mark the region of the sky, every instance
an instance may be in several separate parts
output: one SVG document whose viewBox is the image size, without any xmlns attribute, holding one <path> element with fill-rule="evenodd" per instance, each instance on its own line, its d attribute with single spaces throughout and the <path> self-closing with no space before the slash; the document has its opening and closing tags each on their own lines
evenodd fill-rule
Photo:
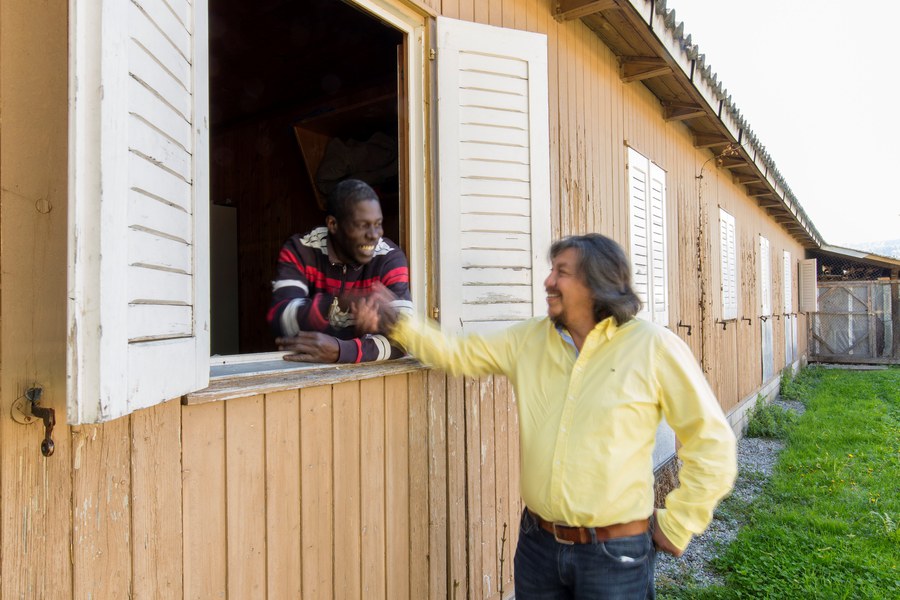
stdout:
<svg viewBox="0 0 900 600">
<path fill-rule="evenodd" d="M 668 0 L 667 7 L 675 10 L 677 22 L 684 22 L 685 35 L 689 34 L 747 122 L 769 154 L 787 184 L 828 244 L 854 247 L 853 244 L 900 239 L 900 67 L 897 62 L 900 3 L 895 0 L 820 0 L 813 2 L 802 0 Z"/>
</svg>

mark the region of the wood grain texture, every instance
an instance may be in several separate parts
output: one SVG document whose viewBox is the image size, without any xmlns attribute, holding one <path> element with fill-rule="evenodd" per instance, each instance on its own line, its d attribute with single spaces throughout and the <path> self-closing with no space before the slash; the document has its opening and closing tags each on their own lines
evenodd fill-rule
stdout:
<svg viewBox="0 0 900 600">
<path fill-rule="evenodd" d="M 300 392 L 295 390 L 265 395 L 265 444 L 267 575 L 268 598 L 299 598 L 302 594 L 302 575 L 301 552 L 302 542 L 301 513 Z"/>
<path fill-rule="evenodd" d="M 265 598 L 267 590 L 266 580 L 265 469 L 265 421 L 264 400 L 263 396 L 253 396 L 226 404 L 225 426 L 226 436 L 226 506 L 228 549 L 228 594 L 234 597 Z"/>
<path fill-rule="evenodd" d="M 361 508 L 363 501 L 361 495 L 361 482 L 360 449 L 362 436 L 360 383 L 354 381 L 333 386 L 333 395 L 334 511 L 335 517 L 333 529 L 334 553 L 345 565 L 334 578 L 335 599 L 360 598 L 362 565 L 361 554 Z"/>
<path fill-rule="evenodd" d="M 132 553 L 133 584 L 132 597 L 138 599 L 178 598 L 183 596 L 183 553 L 181 412 L 180 402 L 174 400 L 134 413 L 131 417 L 131 459 L 133 548 Z"/>
<path fill-rule="evenodd" d="M 226 496 L 225 403 L 193 407 L 182 407 L 183 459 L 184 577 L 184 596 L 189 599 L 226 598 L 228 570 Z"/>
</svg>

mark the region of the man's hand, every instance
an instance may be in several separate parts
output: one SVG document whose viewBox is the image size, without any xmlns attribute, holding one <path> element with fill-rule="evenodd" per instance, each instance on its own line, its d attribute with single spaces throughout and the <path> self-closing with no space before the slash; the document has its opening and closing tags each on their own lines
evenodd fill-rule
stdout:
<svg viewBox="0 0 900 600">
<path fill-rule="evenodd" d="M 654 524 L 652 535 L 653 542 L 658 551 L 666 552 L 676 557 L 680 557 L 684 551 L 674 546 L 662 531 L 657 522 L 656 521 L 656 510 L 654 510 L 653 518 Z"/>
<path fill-rule="evenodd" d="M 387 333 L 397 320 L 398 313 L 391 303 L 398 298 L 388 288 L 376 282 L 368 296 L 358 298 L 353 302 L 351 310 L 354 317 L 357 333 L 361 335 L 368 333 Z"/>
<path fill-rule="evenodd" d="M 328 363 L 336 363 L 339 357 L 339 345 L 337 339 L 329 335 L 318 332 L 310 332 L 302 331 L 296 337 L 288 338 L 277 338 L 276 343 L 279 349 L 288 351 L 292 353 L 284 356 L 285 360 L 297 362 Z"/>
</svg>

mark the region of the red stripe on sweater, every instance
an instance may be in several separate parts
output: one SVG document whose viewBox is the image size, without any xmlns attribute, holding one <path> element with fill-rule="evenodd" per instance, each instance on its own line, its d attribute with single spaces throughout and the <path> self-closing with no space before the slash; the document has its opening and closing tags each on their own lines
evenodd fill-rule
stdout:
<svg viewBox="0 0 900 600">
<path fill-rule="evenodd" d="M 297 269 L 302 271 L 303 267 L 300 263 L 297 257 L 294 253 L 284 247 L 279 254 L 279 261 L 289 263 L 294 265 Z"/>
<path fill-rule="evenodd" d="M 355 338 L 355 340 L 357 347 L 357 356 L 355 362 L 357 363 L 361 362 L 362 358 L 362 346 L 361 341 L 359 338 Z"/>
<path fill-rule="evenodd" d="M 387 286 L 393 285 L 397 283 L 409 283 L 409 272 L 407 267 L 398 267 L 384 274 L 381 278 L 382 283 Z"/>
<path fill-rule="evenodd" d="M 329 323 L 319 310 L 319 302 L 321 295 L 318 294 L 312 298 L 312 305 L 308 317 L 310 325 L 314 330 L 320 331 L 324 331 L 327 327 Z"/>
<path fill-rule="evenodd" d="M 267 322 L 271 324 L 275 317 L 275 315 L 279 308 L 286 304 L 290 300 L 288 299 L 282 301 L 271 307 L 267 314 Z"/>
</svg>

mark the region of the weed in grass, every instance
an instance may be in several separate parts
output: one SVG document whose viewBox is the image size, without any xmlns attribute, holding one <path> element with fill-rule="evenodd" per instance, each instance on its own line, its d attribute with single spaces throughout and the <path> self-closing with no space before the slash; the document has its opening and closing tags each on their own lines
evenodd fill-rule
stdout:
<svg viewBox="0 0 900 600">
<path fill-rule="evenodd" d="M 753 437 L 779 439 L 786 439 L 788 433 L 799 417 L 793 412 L 772 404 L 766 404 L 765 400 L 760 394 L 752 411 L 748 422 L 747 435 Z"/>
</svg>

